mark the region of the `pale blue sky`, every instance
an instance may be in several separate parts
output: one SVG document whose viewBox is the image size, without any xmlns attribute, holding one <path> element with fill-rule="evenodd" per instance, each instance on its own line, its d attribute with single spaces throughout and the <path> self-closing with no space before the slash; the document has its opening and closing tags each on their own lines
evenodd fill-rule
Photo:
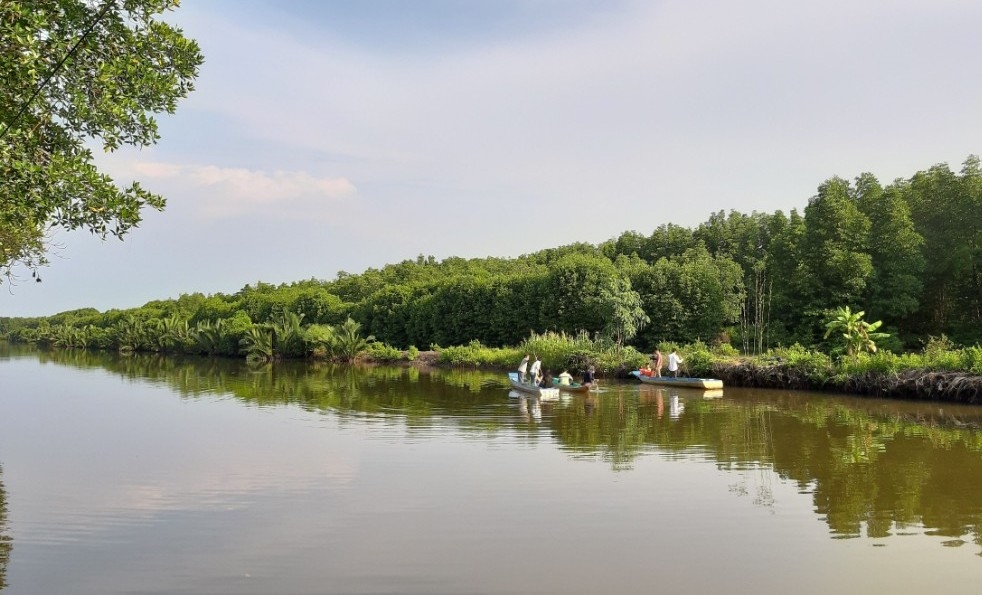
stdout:
<svg viewBox="0 0 982 595">
<path fill-rule="evenodd" d="M 206 60 L 194 94 L 161 122 L 162 141 L 152 149 L 99 157 L 104 168 L 122 181 L 137 180 L 170 200 L 164 213 L 151 212 L 127 240 L 100 242 L 87 233 L 55 234 L 51 266 L 42 271 L 43 284 L 25 280 L 0 286 L 0 316 L 46 315 L 80 307 L 127 308 L 196 291 L 233 293 L 248 283 L 333 278 L 339 270 L 356 272 L 424 254 L 445 257 L 513 256 L 577 241 L 598 243 L 631 229 L 647 234 L 663 222 L 695 226 L 717 210 L 766 211 L 801 209 L 823 179 L 872 172 L 884 183 L 944 161 L 957 170 L 968 155 L 982 152 L 982 82 L 977 75 L 982 4 L 974 0 L 832 0 L 816 3 L 757 0 L 560 1 L 556 0 L 279 2 L 256 0 L 187 0 L 171 18 L 200 43 Z"/>
</svg>

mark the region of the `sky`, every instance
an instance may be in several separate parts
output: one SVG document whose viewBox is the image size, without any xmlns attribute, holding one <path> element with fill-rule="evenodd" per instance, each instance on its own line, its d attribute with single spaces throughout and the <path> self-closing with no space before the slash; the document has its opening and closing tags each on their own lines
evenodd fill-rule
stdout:
<svg viewBox="0 0 982 595">
<path fill-rule="evenodd" d="M 884 184 L 943 162 L 957 172 L 968 155 L 982 153 L 982 84 L 977 65 L 982 52 L 982 4 L 976 0 L 826 0 L 819 2 L 696 0 L 187 0 L 167 18 L 200 44 L 205 59 L 194 91 L 173 114 L 158 117 L 162 139 L 153 148 L 97 155 L 98 166 L 124 185 L 136 180 L 169 200 L 164 212 L 146 211 L 141 226 L 121 240 L 102 240 L 85 231 L 52 233 L 49 264 L 36 284 L 26 271 L 0 285 L 0 316 L 43 316 L 77 308 L 126 309 L 188 293 L 233 293 L 250 284 L 334 279 L 339 271 L 357 273 L 418 256 L 510 257 L 577 242 L 599 243 L 632 229 L 647 235 L 664 223 L 695 227 L 717 211 L 800 211 L 825 179 L 872 173 Z"/>
</svg>

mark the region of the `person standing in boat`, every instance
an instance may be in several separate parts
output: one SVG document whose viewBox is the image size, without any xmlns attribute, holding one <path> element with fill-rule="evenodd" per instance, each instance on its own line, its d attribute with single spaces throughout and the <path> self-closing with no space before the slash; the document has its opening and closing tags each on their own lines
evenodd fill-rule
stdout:
<svg viewBox="0 0 982 595">
<path fill-rule="evenodd" d="M 659 349 L 656 349 L 652 357 L 654 361 L 654 365 L 653 370 L 655 377 L 661 377 L 661 370 L 664 364 L 663 356 Z"/>
<path fill-rule="evenodd" d="M 526 374 L 528 366 L 529 360 L 529 354 L 525 354 L 524 358 L 521 361 L 517 369 L 518 373 L 519 383 L 526 383 Z"/>
<path fill-rule="evenodd" d="M 529 370 L 529 380 L 530 384 L 537 385 L 541 380 L 541 362 L 538 356 L 535 354 L 535 359 L 531 366 Z"/>
<path fill-rule="evenodd" d="M 679 367 L 684 361 L 677 353 L 674 349 L 669 353 L 668 364 L 668 370 L 672 373 L 674 377 L 678 378 Z"/>
</svg>

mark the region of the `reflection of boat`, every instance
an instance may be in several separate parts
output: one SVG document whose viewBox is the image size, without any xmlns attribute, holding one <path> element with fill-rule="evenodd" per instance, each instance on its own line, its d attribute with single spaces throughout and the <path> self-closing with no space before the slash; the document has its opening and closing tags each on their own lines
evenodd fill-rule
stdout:
<svg viewBox="0 0 982 595">
<path fill-rule="evenodd" d="M 640 375 L 640 371 L 636 370 L 630 373 L 644 383 L 667 386 L 686 387 L 708 389 L 723 389 L 723 384 L 722 380 L 709 378 L 676 377 L 652 377 Z"/>
<path fill-rule="evenodd" d="M 536 395 L 544 399 L 555 399 L 559 397 L 559 388 L 544 388 L 519 382 L 517 373 L 509 373 L 509 378 L 511 386 L 516 390 L 531 394 Z"/>
<path fill-rule="evenodd" d="M 709 399 L 722 398 L 724 393 L 722 389 L 713 389 L 709 390 L 703 390 L 701 396 L 705 399 Z"/>
</svg>

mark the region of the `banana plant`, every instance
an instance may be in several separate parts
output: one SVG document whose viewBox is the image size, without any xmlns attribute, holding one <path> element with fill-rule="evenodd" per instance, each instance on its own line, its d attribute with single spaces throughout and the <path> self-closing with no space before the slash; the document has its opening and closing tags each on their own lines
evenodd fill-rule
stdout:
<svg viewBox="0 0 982 595">
<path fill-rule="evenodd" d="M 876 332 L 882 324 L 882 320 L 871 323 L 861 320 L 866 312 L 862 311 L 853 312 L 849 307 L 845 306 L 834 311 L 832 317 L 826 324 L 825 339 L 834 334 L 839 334 L 844 343 L 846 355 L 854 360 L 858 358 L 859 353 L 865 351 L 874 353 L 878 350 L 875 341 L 889 337 L 888 333 Z"/>
</svg>

